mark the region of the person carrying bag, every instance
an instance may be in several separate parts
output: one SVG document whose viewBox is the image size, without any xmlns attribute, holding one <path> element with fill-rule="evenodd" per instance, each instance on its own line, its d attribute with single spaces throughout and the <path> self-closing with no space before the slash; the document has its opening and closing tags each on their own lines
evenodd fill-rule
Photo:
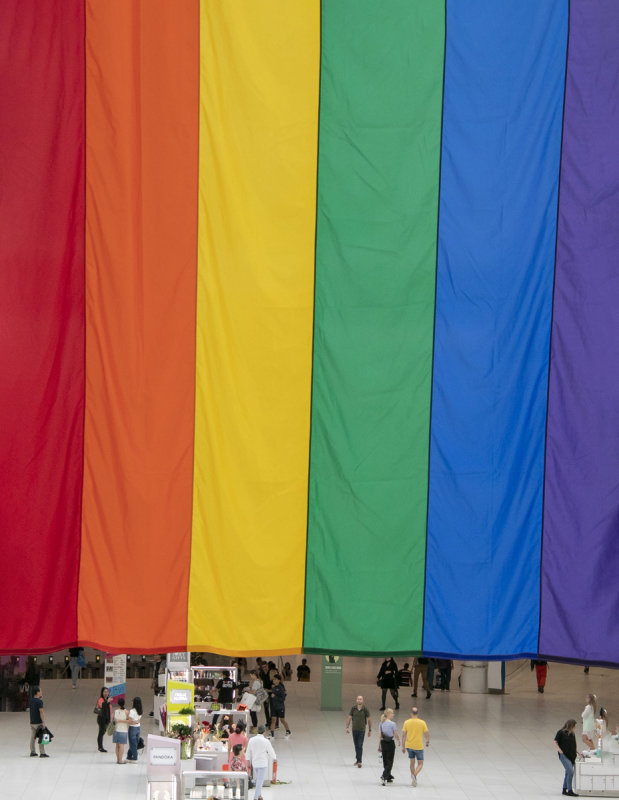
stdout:
<svg viewBox="0 0 619 800">
<path fill-rule="evenodd" d="M 105 734 L 112 735 L 113 731 L 107 730 L 111 723 L 111 708 L 112 702 L 109 696 L 109 689 L 102 687 L 100 696 L 93 710 L 97 717 L 98 730 L 97 739 L 97 743 L 98 751 L 104 753 L 108 751 L 103 747 L 103 738 Z"/>
</svg>

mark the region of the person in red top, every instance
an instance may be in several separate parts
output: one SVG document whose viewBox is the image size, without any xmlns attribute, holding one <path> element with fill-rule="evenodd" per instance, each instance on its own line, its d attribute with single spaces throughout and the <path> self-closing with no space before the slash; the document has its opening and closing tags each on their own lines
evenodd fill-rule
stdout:
<svg viewBox="0 0 619 800">
<path fill-rule="evenodd" d="M 234 731 L 230 733 L 228 740 L 229 753 L 228 762 L 230 765 L 233 757 L 233 751 L 236 746 L 240 744 L 243 754 L 246 749 L 248 742 L 248 738 L 244 731 L 246 727 L 244 722 L 240 721 L 236 724 Z"/>
</svg>

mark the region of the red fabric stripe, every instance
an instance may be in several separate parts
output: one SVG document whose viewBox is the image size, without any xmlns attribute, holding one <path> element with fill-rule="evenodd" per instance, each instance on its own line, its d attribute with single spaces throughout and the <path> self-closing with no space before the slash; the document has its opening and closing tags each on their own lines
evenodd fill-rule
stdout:
<svg viewBox="0 0 619 800">
<path fill-rule="evenodd" d="M 83 0 L 57 2 L 32 0 L 3 0 L 0 10 L 0 344 L 0 531 L 3 559 L 0 598 L 0 652 L 50 651 L 72 644 L 77 635 L 76 602 L 79 560 L 82 469 L 84 373 L 84 33 Z"/>
</svg>

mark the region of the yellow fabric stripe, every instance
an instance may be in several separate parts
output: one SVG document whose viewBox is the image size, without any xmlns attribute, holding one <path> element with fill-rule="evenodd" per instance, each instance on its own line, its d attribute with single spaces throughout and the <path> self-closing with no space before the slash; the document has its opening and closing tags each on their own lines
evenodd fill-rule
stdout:
<svg viewBox="0 0 619 800">
<path fill-rule="evenodd" d="M 200 126 L 196 402 L 192 552 L 188 609 L 188 649 L 239 653 L 300 652 L 302 643 L 305 565 L 312 331 L 320 21 L 319 0 L 225 0 L 201 0 Z M 251 594 L 254 608 L 250 613 L 247 599 Z"/>
</svg>

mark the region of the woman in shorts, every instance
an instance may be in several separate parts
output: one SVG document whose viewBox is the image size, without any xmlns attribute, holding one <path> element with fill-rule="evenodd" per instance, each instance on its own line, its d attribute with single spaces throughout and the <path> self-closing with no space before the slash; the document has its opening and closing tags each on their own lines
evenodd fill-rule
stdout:
<svg viewBox="0 0 619 800">
<path fill-rule="evenodd" d="M 115 745 L 115 751 L 118 765 L 127 763 L 123 759 L 124 747 L 127 743 L 128 738 L 129 716 L 125 706 L 125 701 L 123 697 L 118 700 L 118 707 L 114 712 L 115 729 L 113 735 L 113 742 Z"/>
</svg>

